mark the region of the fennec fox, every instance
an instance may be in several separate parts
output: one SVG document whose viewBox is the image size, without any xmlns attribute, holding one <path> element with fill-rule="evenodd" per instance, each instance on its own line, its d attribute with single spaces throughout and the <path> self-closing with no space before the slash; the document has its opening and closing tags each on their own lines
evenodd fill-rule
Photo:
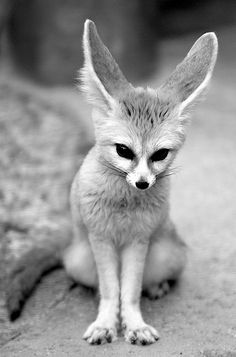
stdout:
<svg viewBox="0 0 236 357">
<path fill-rule="evenodd" d="M 119 311 L 126 341 L 142 345 L 154 343 L 160 337 L 155 328 L 144 323 L 139 304 L 142 289 L 151 298 L 158 298 L 169 290 L 168 282 L 176 280 L 184 268 L 186 260 L 186 247 L 179 237 L 169 216 L 169 177 L 172 163 L 184 141 L 189 109 L 206 88 L 210 80 L 217 56 L 217 39 L 214 33 L 208 33 L 199 38 L 187 55 L 161 87 L 155 90 L 150 88 L 135 88 L 127 81 L 108 50 L 99 37 L 93 22 L 86 20 L 83 40 L 85 63 L 82 72 L 83 89 L 93 105 L 93 117 L 96 141 L 94 147 L 90 150 L 73 182 L 71 193 L 71 202 L 74 227 L 74 237 L 72 242 L 63 252 L 63 261 L 68 274 L 76 281 L 86 286 L 98 288 L 100 293 L 100 301 L 97 319 L 88 328 L 83 337 L 91 344 L 99 344 L 116 340 Z M 9 313 L 12 319 L 18 316 L 23 298 L 30 291 L 32 283 L 36 282 L 42 273 L 60 261 L 58 244 L 52 245 L 46 256 L 43 251 L 35 257 L 34 265 L 36 274 L 33 278 L 29 272 L 9 284 L 7 302 Z M 51 259 L 54 253 L 55 260 Z"/>
<path fill-rule="evenodd" d="M 169 216 L 169 171 L 175 157 L 184 141 L 188 110 L 190 106 L 206 87 L 212 74 L 217 55 L 217 39 L 214 33 L 208 33 L 199 38 L 185 58 L 161 87 L 156 90 L 149 88 L 135 88 L 127 81 L 112 56 L 99 37 L 94 23 L 88 19 L 85 23 L 83 42 L 85 61 L 82 71 L 82 88 L 93 105 L 93 116 L 96 143 L 88 154 L 74 180 L 71 193 L 71 202 L 74 225 L 74 241 L 64 254 L 64 264 L 68 273 L 78 282 L 88 286 L 99 288 L 100 300 L 98 316 L 85 332 L 84 337 L 90 344 L 98 344 L 112 341 L 116 339 L 119 309 L 126 342 L 141 344 L 152 344 L 159 338 L 157 330 L 143 321 L 139 303 L 142 289 L 152 298 L 159 297 L 168 290 L 168 282 L 177 278 L 184 268 L 186 257 L 185 245 L 178 236 Z"/>
</svg>

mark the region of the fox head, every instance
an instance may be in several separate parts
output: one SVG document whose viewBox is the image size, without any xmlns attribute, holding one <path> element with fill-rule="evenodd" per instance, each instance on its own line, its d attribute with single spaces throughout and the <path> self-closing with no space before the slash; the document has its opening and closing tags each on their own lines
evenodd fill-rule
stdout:
<svg viewBox="0 0 236 357">
<path fill-rule="evenodd" d="M 97 32 L 95 24 L 91 20 L 86 20 L 84 28 L 83 44 L 85 61 L 81 72 L 82 88 L 93 105 L 93 116 L 96 144 L 99 148 L 99 160 L 116 174 L 125 178 L 129 184 L 138 189 L 148 189 L 161 177 L 168 173 L 169 168 L 185 139 L 185 131 L 189 109 L 196 100 L 206 89 L 211 77 L 216 60 L 218 47 L 217 39 L 214 33 L 206 33 L 197 40 L 184 59 L 164 83 L 157 89 L 133 87 L 126 79 L 109 51 L 102 42 Z"/>
</svg>

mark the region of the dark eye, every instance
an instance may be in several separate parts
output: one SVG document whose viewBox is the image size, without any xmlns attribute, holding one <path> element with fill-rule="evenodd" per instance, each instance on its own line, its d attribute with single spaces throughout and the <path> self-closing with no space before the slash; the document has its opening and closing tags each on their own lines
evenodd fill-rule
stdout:
<svg viewBox="0 0 236 357">
<path fill-rule="evenodd" d="M 153 154 L 150 158 L 150 160 L 154 162 L 156 161 L 160 161 L 164 160 L 167 156 L 169 152 L 169 149 L 168 149 L 162 148 L 164 149 L 161 149 L 153 153 Z"/>
<path fill-rule="evenodd" d="M 130 149 L 126 146 L 122 144 L 115 144 L 116 146 L 116 150 L 118 155 L 124 158 L 131 160 L 133 160 L 135 156 L 132 150 Z"/>
</svg>

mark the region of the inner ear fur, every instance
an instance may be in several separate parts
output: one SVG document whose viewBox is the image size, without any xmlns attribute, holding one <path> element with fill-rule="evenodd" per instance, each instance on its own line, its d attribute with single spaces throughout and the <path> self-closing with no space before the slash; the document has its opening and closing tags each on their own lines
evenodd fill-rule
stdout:
<svg viewBox="0 0 236 357">
<path fill-rule="evenodd" d="M 211 77 L 217 57 L 218 47 L 217 36 L 213 33 L 206 33 L 199 38 L 192 47 L 183 61 L 178 65 L 174 71 L 160 88 L 160 92 L 175 104 L 179 104 L 182 110 L 189 104 L 193 102 L 204 90 L 207 86 Z"/>
<path fill-rule="evenodd" d="M 84 66 L 81 72 L 82 76 L 82 86 L 89 98 L 96 104 L 104 106 L 104 105 L 109 106 L 114 98 L 118 98 L 120 93 L 122 93 L 132 87 L 127 81 L 120 69 L 118 65 L 105 45 L 104 45 L 99 36 L 95 24 L 90 20 L 86 20 L 84 27 L 83 44 L 85 61 L 84 62 Z"/>
</svg>

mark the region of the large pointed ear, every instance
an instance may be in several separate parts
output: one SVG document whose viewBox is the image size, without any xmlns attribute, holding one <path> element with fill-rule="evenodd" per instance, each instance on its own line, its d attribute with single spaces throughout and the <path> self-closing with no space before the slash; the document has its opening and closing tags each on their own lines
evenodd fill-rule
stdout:
<svg viewBox="0 0 236 357">
<path fill-rule="evenodd" d="M 118 96 L 132 86 L 127 81 L 106 46 L 104 45 L 99 36 L 95 24 L 90 20 L 86 20 L 84 27 L 83 43 L 84 55 L 84 65 L 81 71 L 82 88 L 86 94 L 89 100 L 91 100 L 96 106 L 106 110 L 110 108 L 114 99 L 118 98 Z"/>
<path fill-rule="evenodd" d="M 190 50 L 185 58 L 176 68 L 167 80 L 160 88 L 160 92 L 163 97 L 166 98 L 175 105 L 179 105 L 180 113 L 200 96 L 206 88 L 210 80 L 213 71 L 217 56 L 218 48 L 218 43 L 216 35 L 213 33 L 207 33 L 203 35 L 198 39 Z"/>
</svg>

